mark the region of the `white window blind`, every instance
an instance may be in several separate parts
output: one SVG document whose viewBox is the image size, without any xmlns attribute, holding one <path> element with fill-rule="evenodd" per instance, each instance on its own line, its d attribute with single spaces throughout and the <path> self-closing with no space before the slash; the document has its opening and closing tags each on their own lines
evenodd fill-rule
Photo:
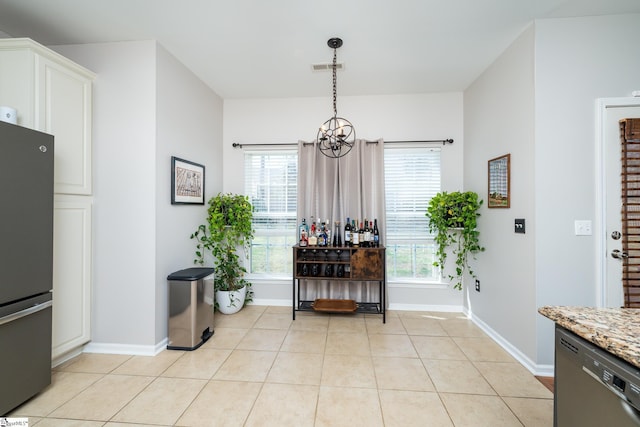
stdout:
<svg viewBox="0 0 640 427">
<path fill-rule="evenodd" d="M 428 230 L 428 220 L 425 214 L 430 199 L 441 190 L 440 147 L 417 147 L 395 146 L 391 144 L 385 147 L 385 180 L 387 271 L 390 281 L 417 281 L 439 281 L 441 271 L 433 266 L 434 256 L 434 246 L 433 239 Z"/>
<path fill-rule="evenodd" d="M 297 151 L 253 151 L 245 153 L 245 194 L 248 195 L 254 208 L 253 220 L 254 238 L 251 244 L 250 263 L 249 272 L 253 274 L 282 275 L 290 275 L 292 267 L 291 247 L 295 244 L 296 236 L 297 196 Z"/>
</svg>

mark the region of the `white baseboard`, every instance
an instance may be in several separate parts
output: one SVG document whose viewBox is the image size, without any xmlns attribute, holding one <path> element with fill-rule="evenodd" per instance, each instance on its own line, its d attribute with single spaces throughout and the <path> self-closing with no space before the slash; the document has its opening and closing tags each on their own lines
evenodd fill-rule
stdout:
<svg viewBox="0 0 640 427">
<path fill-rule="evenodd" d="M 432 305 L 410 304 L 389 304 L 388 310 L 405 311 L 421 311 L 444 312 L 463 312 L 463 307 L 459 305 Z"/>
<path fill-rule="evenodd" d="M 292 301 L 289 299 L 253 299 L 253 301 L 248 305 L 267 306 L 285 306 L 292 307 Z"/>
<path fill-rule="evenodd" d="M 82 353 L 82 347 L 78 347 L 61 355 L 53 359 L 52 360 L 52 368 L 56 367 L 73 358 L 77 356 Z"/>
<path fill-rule="evenodd" d="M 149 346 L 141 345 L 121 344 L 89 342 L 83 349 L 82 352 L 85 353 L 121 354 L 129 355 L 154 356 L 165 350 L 168 342 L 168 338 L 166 338 L 158 344 Z"/>
<path fill-rule="evenodd" d="M 537 364 L 488 325 L 477 317 L 465 310 L 465 314 L 480 328 L 491 338 L 506 351 L 519 362 L 535 376 L 543 376 L 552 377 L 554 374 L 554 365 L 543 365 Z"/>
<path fill-rule="evenodd" d="M 463 312 L 463 307 L 460 305 L 432 305 L 410 304 L 390 304 L 387 310 L 408 311 L 424 311 L 447 312 Z M 254 299 L 249 305 L 266 306 L 286 306 L 291 307 L 293 302 L 289 299 Z"/>
</svg>

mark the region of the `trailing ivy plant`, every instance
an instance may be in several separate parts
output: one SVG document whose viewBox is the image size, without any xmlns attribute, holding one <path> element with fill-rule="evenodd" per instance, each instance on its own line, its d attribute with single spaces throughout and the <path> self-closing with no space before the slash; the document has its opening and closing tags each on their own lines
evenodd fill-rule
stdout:
<svg viewBox="0 0 640 427">
<path fill-rule="evenodd" d="M 253 235 L 252 222 L 253 208 L 247 196 L 229 193 L 225 194 L 219 193 L 208 201 L 209 206 L 205 225 L 201 224 L 190 237 L 197 240 L 194 263 L 203 265 L 205 251 L 210 251 L 214 258 L 214 268 L 215 272 L 214 283 L 215 290 L 230 291 L 236 291 L 247 285 L 245 303 L 252 301 L 251 283 L 243 278 L 246 271 L 237 250 L 242 249 L 246 258 Z"/>
<path fill-rule="evenodd" d="M 456 258 L 456 264 L 455 275 L 448 274 L 449 280 L 457 280 L 453 288 L 462 290 L 462 281 L 465 271 L 475 280 L 476 276 L 469 264 L 469 256 L 485 249 L 479 244 L 479 232 L 477 228 L 477 217 L 480 216 L 479 209 L 483 202 L 475 192 L 441 192 L 432 198 L 427 208 L 426 216 L 429 220 L 429 231 L 434 234 L 436 245 L 436 260 L 433 265 L 440 268 L 443 273 L 447 256 L 447 247 L 451 249 Z"/>
</svg>

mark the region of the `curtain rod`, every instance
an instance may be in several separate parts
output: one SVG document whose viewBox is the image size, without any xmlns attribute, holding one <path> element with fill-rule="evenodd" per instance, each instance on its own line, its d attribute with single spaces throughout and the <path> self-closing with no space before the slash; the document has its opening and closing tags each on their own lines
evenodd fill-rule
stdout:
<svg viewBox="0 0 640 427">
<path fill-rule="evenodd" d="M 384 144 L 401 143 L 431 143 L 440 142 L 444 145 L 448 143 L 449 144 L 453 144 L 454 140 L 450 138 L 449 139 L 431 140 L 422 140 L 400 141 L 384 141 Z M 298 145 L 298 143 L 278 143 L 260 144 L 250 143 L 248 144 L 234 143 L 231 145 L 235 148 L 240 148 L 252 146 L 289 146 Z M 377 139 L 376 141 L 365 141 L 368 143 L 378 143 Z M 314 144 L 310 142 L 305 144 Z"/>
</svg>

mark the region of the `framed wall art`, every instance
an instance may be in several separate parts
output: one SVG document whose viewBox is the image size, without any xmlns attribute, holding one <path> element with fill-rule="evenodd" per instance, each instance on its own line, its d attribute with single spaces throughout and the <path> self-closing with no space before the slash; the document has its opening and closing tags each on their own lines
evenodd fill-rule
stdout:
<svg viewBox="0 0 640 427">
<path fill-rule="evenodd" d="M 172 156 L 171 159 L 171 204 L 204 204 L 204 189 L 205 167 L 199 164 Z"/>
<path fill-rule="evenodd" d="M 510 208 L 510 154 L 507 154 L 488 161 L 488 208 Z"/>
</svg>

